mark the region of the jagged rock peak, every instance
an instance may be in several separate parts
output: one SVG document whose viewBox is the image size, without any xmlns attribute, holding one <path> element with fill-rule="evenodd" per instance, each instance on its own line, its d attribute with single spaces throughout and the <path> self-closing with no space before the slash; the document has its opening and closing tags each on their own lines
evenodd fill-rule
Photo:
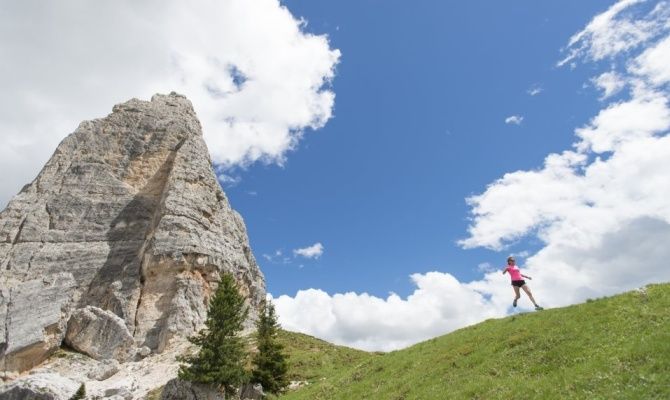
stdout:
<svg viewBox="0 0 670 400">
<path fill-rule="evenodd" d="M 71 317 L 77 314 L 71 336 L 81 351 L 87 354 L 86 343 L 105 344 L 111 348 L 88 349 L 97 356 L 121 354 L 121 362 L 141 348 L 161 353 L 176 335 L 189 336 L 203 325 L 208 302 L 223 271 L 233 273 L 251 307 L 249 328 L 256 316 L 255 309 L 265 297 L 264 279 L 251 252 L 243 220 L 231 207 L 215 176 L 197 117 L 189 100 L 180 94 L 154 95 L 150 101 L 133 100 L 114 106 L 112 114 L 104 118 L 82 122 L 76 131 L 63 140 L 36 179 L 16 195 L 0 215 L 0 372 L 23 371 L 41 362 L 63 343 Z M 135 346 L 129 349 L 127 341 L 114 341 L 104 331 L 96 339 L 94 325 L 106 326 L 113 321 L 118 330 L 131 335 Z"/>
</svg>

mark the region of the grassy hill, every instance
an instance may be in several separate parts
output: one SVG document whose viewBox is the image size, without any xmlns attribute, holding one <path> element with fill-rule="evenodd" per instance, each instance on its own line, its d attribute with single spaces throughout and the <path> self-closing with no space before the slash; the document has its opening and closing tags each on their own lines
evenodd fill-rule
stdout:
<svg viewBox="0 0 670 400">
<path fill-rule="evenodd" d="M 337 346 L 322 340 L 306 335 L 294 332 L 280 331 L 279 340 L 285 347 L 285 352 L 290 355 L 289 362 L 290 366 L 289 379 L 293 381 L 304 381 L 312 383 L 333 378 L 347 373 L 352 366 L 359 365 L 372 359 L 380 357 L 382 353 L 372 353 L 341 346 Z"/>
<path fill-rule="evenodd" d="M 309 385 L 282 395 L 281 400 L 298 399 L 488 399 L 670 399 L 670 284 L 649 285 L 644 292 L 636 291 L 569 307 L 515 315 L 506 318 L 486 321 L 416 345 L 406 349 L 385 354 L 367 353 L 332 345 L 304 335 L 286 332 L 281 336 L 291 357 L 291 380 L 309 380 Z"/>
</svg>

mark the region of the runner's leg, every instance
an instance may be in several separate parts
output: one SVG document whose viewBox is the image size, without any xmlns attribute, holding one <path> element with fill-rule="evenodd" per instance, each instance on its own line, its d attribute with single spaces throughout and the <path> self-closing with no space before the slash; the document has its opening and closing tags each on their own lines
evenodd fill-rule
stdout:
<svg viewBox="0 0 670 400">
<path fill-rule="evenodd" d="M 537 307 L 538 306 L 534 298 L 528 285 L 523 285 L 522 288 L 526 293 L 531 300 L 533 304 Z M 517 291 L 518 293 L 518 289 L 517 287 Z"/>
<path fill-rule="evenodd" d="M 517 305 L 517 301 L 519 300 L 520 296 L 520 294 L 519 287 L 515 286 L 512 286 L 514 290 L 515 294 L 515 297 L 513 302 L 513 306 L 516 307 Z"/>
</svg>

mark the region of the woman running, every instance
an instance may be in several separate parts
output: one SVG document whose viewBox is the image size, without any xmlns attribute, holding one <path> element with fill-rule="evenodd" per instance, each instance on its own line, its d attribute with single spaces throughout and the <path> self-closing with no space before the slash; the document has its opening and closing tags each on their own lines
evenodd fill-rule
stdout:
<svg viewBox="0 0 670 400">
<path fill-rule="evenodd" d="M 526 293 L 535 306 L 536 311 L 544 309 L 536 303 L 531 292 L 529 287 L 526 284 L 524 278 L 531 280 L 533 279 L 529 276 L 521 274 L 521 272 L 518 266 L 516 266 L 514 258 L 510 256 L 507 260 L 507 267 L 502 271 L 503 275 L 509 271 L 511 278 L 511 283 L 513 287 L 515 293 L 515 297 L 513 302 L 513 306 L 516 307 L 517 306 L 517 302 L 520 297 L 520 288 L 522 288 Z"/>
</svg>

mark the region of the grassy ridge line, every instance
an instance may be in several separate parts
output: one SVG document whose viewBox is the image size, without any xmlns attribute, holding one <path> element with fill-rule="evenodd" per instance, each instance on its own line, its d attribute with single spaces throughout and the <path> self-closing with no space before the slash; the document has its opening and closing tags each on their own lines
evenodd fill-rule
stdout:
<svg viewBox="0 0 670 400">
<path fill-rule="evenodd" d="M 636 291 L 569 307 L 511 316 L 503 319 L 491 320 L 388 354 L 372 354 L 339 347 L 329 350 L 326 342 L 320 342 L 317 350 L 300 347 L 313 338 L 303 337 L 295 341 L 293 334 L 287 333 L 287 340 L 295 342 L 288 352 L 296 363 L 291 363 L 293 379 L 309 380 L 312 384 L 280 397 L 287 400 L 296 399 L 511 399 L 670 399 L 670 284 L 647 286 L 646 294 Z"/>
</svg>

